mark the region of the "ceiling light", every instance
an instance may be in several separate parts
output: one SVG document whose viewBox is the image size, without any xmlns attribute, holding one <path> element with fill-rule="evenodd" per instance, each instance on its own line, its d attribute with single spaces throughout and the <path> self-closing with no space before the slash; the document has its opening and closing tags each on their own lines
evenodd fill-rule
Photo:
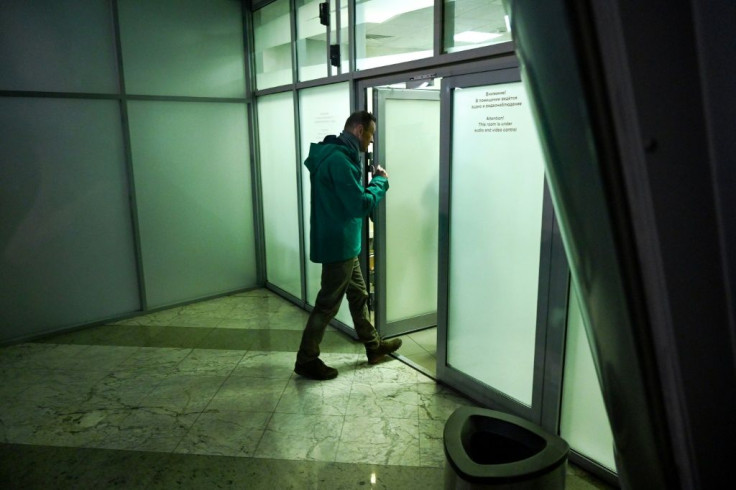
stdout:
<svg viewBox="0 0 736 490">
<path fill-rule="evenodd" d="M 473 43 L 475 44 L 484 42 L 496 38 L 500 37 L 504 34 L 497 33 L 493 33 L 472 31 L 467 31 L 457 34 L 455 34 L 453 38 L 455 42 L 460 42 Z"/>
</svg>

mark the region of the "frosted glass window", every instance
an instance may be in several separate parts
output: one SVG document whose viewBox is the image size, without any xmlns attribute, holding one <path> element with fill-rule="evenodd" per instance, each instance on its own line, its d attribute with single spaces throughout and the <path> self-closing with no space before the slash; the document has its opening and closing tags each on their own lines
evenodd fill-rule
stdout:
<svg viewBox="0 0 736 490">
<path fill-rule="evenodd" d="M 0 278 L 0 341 L 11 341 L 65 326 L 89 323 L 140 309 L 136 266 L 119 105 L 117 101 L 68 99 L 0 98 L 0 133 L 4 136 L 0 149 Z"/>
<path fill-rule="evenodd" d="M 207 103 L 132 101 L 129 105 L 131 141 L 147 299 L 150 307 L 162 306 L 254 286 L 257 282 L 246 106 L 239 103 Z"/>
<path fill-rule="evenodd" d="M 563 388 L 562 411 L 560 426 L 561 435 L 575 451 L 615 472 L 616 468 L 613 447 L 613 437 L 603 399 L 578 302 L 579 300 L 575 288 L 571 288 L 569 301 Z"/>
<path fill-rule="evenodd" d="M 453 90 L 450 225 L 450 268 L 449 275 L 448 362 L 451 366 L 527 405 L 531 405 L 533 380 L 543 198 L 543 156 L 524 88 L 520 82 Z"/>
<path fill-rule="evenodd" d="M 113 22 L 109 0 L 60 0 L 51 2 L 43 0 L 3 0 L 0 7 L 0 90 L 42 91 L 96 93 L 117 93 L 119 89 Z"/>
<path fill-rule="evenodd" d="M 132 94 L 222 97 L 245 97 L 243 23 L 240 3 L 229 0 L 127 0 L 119 3 L 121 38 L 125 71 L 126 91 Z"/>
<path fill-rule="evenodd" d="M 444 13 L 445 17 L 444 32 L 444 44 L 445 52 L 455 52 L 499 43 L 512 41 L 509 22 L 502 0 L 444 0 Z"/>
<path fill-rule="evenodd" d="M 278 0 L 253 13 L 254 37 L 255 49 L 256 84 L 258 89 L 262 89 L 293 83 L 291 36 L 291 26 L 289 4 L 289 0 Z"/>
<path fill-rule="evenodd" d="M 385 136 L 385 158 L 383 162 L 390 176 L 391 187 L 386 196 L 386 322 L 393 322 L 437 313 L 438 220 L 439 198 L 439 155 L 440 105 L 439 96 L 434 100 L 392 98 L 388 97 L 379 123 L 384 126 L 381 134 Z M 415 136 L 406 139 L 408 133 Z"/>
<path fill-rule="evenodd" d="M 433 56 L 434 0 L 367 0 L 356 4 L 356 25 L 355 29 L 357 70 L 363 70 Z"/>
<path fill-rule="evenodd" d="M 294 130 L 294 115 L 293 92 L 287 92 L 259 98 L 257 103 L 263 211 L 266 255 L 267 277 L 268 281 L 298 298 L 302 296 L 301 279 L 298 195 L 297 188 L 296 144 Z"/>
<path fill-rule="evenodd" d="M 327 134 L 337 135 L 342 131 L 345 121 L 351 113 L 348 81 L 336 84 L 311 88 L 299 91 L 300 117 L 301 161 L 307 160 L 310 144 L 322 141 Z M 304 214 L 307 288 L 307 303 L 313 306 L 320 288 L 321 276 L 321 265 L 309 261 L 310 244 L 309 240 L 311 207 L 310 194 L 311 189 L 308 169 L 302 163 L 303 207 Z M 349 326 L 353 326 L 347 302 L 345 298 L 337 315 L 338 319 Z"/>
</svg>

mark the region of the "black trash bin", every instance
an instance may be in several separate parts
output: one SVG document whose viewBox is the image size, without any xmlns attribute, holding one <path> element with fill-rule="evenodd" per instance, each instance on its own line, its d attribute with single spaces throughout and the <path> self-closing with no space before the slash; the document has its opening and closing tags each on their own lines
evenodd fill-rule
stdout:
<svg viewBox="0 0 736 490">
<path fill-rule="evenodd" d="M 501 412 L 475 407 L 460 407 L 447 419 L 443 436 L 446 459 L 445 476 L 445 489 L 564 489 L 569 445 L 559 436 L 544 431 L 541 427 L 515 416 Z"/>
</svg>

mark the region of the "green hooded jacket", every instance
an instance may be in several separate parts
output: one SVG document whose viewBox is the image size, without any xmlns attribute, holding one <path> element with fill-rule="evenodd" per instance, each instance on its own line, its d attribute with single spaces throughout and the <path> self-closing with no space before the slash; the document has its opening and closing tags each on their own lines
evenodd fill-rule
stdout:
<svg viewBox="0 0 736 490">
<path fill-rule="evenodd" d="M 311 189 L 310 252 L 310 261 L 317 263 L 327 263 L 344 261 L 358 256 L 361 250 L 362 220 L 373 211 L 389 187 L 388 181 L 385 177 L 375 176 L 365 188 L 362 184 L 362 173 L 358 149 L 348 144 L 346 136 L 337 137 L 332 135 L 326 137 L 322 143 L 311 144 L 308 157 L 304 163 L 310 172 Z"/>
</svg>

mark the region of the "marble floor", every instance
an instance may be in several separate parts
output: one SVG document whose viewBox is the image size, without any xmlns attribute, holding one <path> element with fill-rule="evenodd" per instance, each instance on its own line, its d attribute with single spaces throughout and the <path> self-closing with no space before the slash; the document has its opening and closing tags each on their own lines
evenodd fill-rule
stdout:
<svg viewBox="0 0 736 490">
<path fill-rule="evenodd" d="M 473 403 L 396 359 L 374 366 L 367 365 L 362 346 L 335 329 L 328 330 L 322 343 L 323 359 L 341 372 L 335 380 L 319 382 L 298 377 L 291 370 L 307 313 L 264 288 L 18 344 L 0 348 L 0 488 L 167 488 L 332 489 L 345 488 L 428 489 L 442 488 L 443 451 L 441 434 L 445 421 L 456 407 Z M 568 489 L 609 488 L 572 465 L 568 467 Z"/>
<path fill-rule="evenodd" d="M 409 363 L 431 377 L 436 377 L 436 367 L 437 327 L 429 328 L 399 336 L 401 337 L 403 344 L 399 354 L 401 359 Z"/>
</svg>

